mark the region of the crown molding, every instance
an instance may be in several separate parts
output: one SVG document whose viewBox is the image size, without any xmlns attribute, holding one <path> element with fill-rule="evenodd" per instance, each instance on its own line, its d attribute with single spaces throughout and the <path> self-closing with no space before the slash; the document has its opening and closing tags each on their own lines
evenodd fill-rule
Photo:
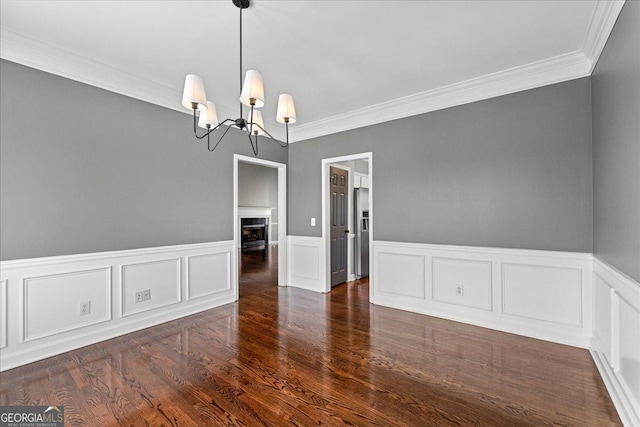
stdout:
<svg viewBox="0 0 640 427">
<path fill-rule="evenodd" d="M 290 131 L 294 142 L 362 127 L 447 108 L 534 88 L 588 76 L 591 64 L 588 58 L 580 51 L 570 53 L 501 71 L 450 85 L 392 100 L 299 126 Z"/>
<path fill-rule="evenodd" d="M 582 51 L 591 62 L 589 74 L 592 73 L 603 50 L 619 15 L 624 5 L 625 0 L 617 0 L 613 1 L 598 1 L 595 6 L 590 20 Z"/>
<path fill-rule="evenodd" d="M 596 2 L 589 24 L 584 43 L 581 50 L 531 63 L 427 91 L 388 101 L 305 124 L 297 124 L 290 129 L 290 141 L 295 142 L 438 110 L 587 76 L 591 74 L 603 49 L 624 4 L 624 0 L 605 1 L 601 0 Z M 172 87 L 135 75 L 124 70 L 8 29 L 0 28 L 0 58 L 14 62 L 167 108 L 189 114 L 180 104 L 181 93 Z M 219 114 L 224 115 L 235 110 L 233 106 L 217 105 Z"/>
<path fill-rule="evenodd" d="M 113 66 L 64 49 L 60 47 L 2 27 L 0 33 L 0 57 L 4 59 L 57 75 L 90 85 L 174 110 L 180 110 L 181 93 L 168 86 L 135 75 Z"/>
</svg>

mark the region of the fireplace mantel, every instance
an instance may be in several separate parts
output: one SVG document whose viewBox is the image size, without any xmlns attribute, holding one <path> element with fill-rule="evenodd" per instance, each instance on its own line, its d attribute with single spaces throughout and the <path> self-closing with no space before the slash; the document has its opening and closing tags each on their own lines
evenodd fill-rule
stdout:
<svg viewBox="0 0 640 427">
<path fill-rule="evenodd" d="M 238 218 L 263 218 L 265 217 L 270 219 L 271 217 L 272 208 L 268 207 L 246 207 L 238 206 Z"/>
</svg>

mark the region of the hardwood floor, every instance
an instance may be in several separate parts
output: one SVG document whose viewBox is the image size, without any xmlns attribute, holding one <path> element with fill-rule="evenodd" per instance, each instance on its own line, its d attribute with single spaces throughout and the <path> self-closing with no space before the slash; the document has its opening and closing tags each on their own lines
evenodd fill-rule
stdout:
<svg viewBox="0 0 640 427">
<path fill-rule="evenodd" d="M 533 425 L 591 426 L 620 425 L 619 419 L 588 351 L 369 304 L 367 280 L 342 284 L 326 295 L 297 289 L 276 287 L 277 262 L 275 251 L 244 253 L 239 301 L 189 317 L 90 346 L 0 374 L 0 405 L 65 405 L 66 426 L 90 426 L 325 425 L 465 425 L 500 426 Z"/>
</svg>

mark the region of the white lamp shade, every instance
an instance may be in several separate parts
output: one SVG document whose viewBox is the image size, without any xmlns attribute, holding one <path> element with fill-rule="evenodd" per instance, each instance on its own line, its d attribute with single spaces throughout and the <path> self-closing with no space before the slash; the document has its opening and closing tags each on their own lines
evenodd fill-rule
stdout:
<svg viewBox="0 0 640 427">
<path fill-rule="evenodd" d="M 264 135 L 265 133 L 262 128 L 264 129 L 264 124 L 262 116 L 261 111 L 253 109 L 253 122 L 251 122 L 251 112 L 250 110 L 247 119 L 248 128 L 251 129 L 251 135 Z M 252 126 L 252 124 L 258 124 L 261 128 L 257 126 Z"/>
<path fill-rule="evenodd" d="M 288 94 L 280 94 L 279 97 L 277 112 L 277 122 L 281 123 L 285 123 L 287 121 L 284 119 L 289 118 L 288 123 L 296 123 L 296 117 L 295 108 L 292 96 Z"/>
<path fill-rule="evenodd" d="M 208 124 L 210 127 L 214 127 L 219 124 L 215 105 L 213 102 L 207 101 L 207 107 L 206 111 L 201 111 L 199 117 L 198 126 L 206 129 Z"/>
<path fill-rule="evenodd" d="M 183 93 L 182 104 L 186 109 L 193 109 L 192 104 L 197 104 L 197 110 L 203 111 L 207 109 L 207 103 L 203 80 L 198 75 L 190 74 L 186 76 L 184 89 Z"/>
<path fill-rule="evenodd" d="M 252 70 L 246 71 L 246 73 L 244 82 L 240 97 L 240 102 L 247 106 L 251 106 L 251 99 L 255 100 L 254 108 L 259 108 L 264 106 L 264 88 L 262 75 L 258 71 Z"/>
</svg>

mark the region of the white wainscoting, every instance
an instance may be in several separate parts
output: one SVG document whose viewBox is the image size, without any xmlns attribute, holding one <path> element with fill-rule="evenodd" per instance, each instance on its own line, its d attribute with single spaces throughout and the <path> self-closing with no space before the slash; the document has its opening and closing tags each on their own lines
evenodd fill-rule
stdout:
<svg viewBox="0 0 640 427">
<path fill-rule="evenodd" d="M 594 302 L 593 313 L 593 334 L 590 350 L 611 397 L 624 424 L 628 426 L 640 426 L 640 284 L 594 256 L 593 261 Z"/>
<path fill-rule="evenodd" d="M 238 296 L 233 253 L 234 241 L 162 247 L 0 262 L 0 370 L 6 370 L 77 348 L 189 315 L 235 301 Z M 136 303 L 135 293 L 150 289 L 150 300 Z M 80 314 L 80 305 L 89 302 L 89 314 Z"/>
<path fill-rule="evenodd" d="M 456 246 L 373 241 L 373 273 L 370 279 L 373 294 L 372 303 L 449 319 L 554 342 L 588 348 L 591 334 L 591 254 L 578 253 Z"/>
<path fill-rule="evenodd" d="M 7 312 L 8 308 L 7 303 L 7 285 L 6 280 L 0 280 L 0 348 L 5 348 L 7 345 Z"/>
<path fill-rule="evenodd" d="M 322 238 L 318 237 L 296 236 L 288 236 L 288 278 L 287 285 L 318 292 L 325 292 L 325 269 L 323 253 L 324 247 Z"/>
</svg>

